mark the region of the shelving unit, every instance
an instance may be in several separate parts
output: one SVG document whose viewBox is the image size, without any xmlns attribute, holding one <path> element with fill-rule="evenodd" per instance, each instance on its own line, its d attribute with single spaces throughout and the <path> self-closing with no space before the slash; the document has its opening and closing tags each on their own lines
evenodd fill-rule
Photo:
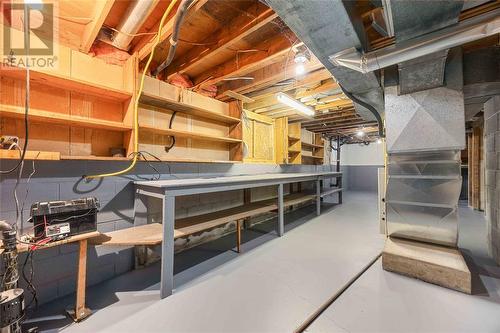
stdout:
<svg viewBox="0 0 500 333">
<path fill-rule="evenodd" d="M 179 88 L 162 81 L 147 76 L 145 83 L 145 87 L 140 99 L 141 106 L 139 112 L 139 140 L 140 150 L 148 151 L 164 161 L 237 163 L 243 160 L 241 119 L 242 105 L 239 101 L 226 103 L 195 93 L 189 90 Z"/>
<path fill-rule="evenodd" d="M 135 86 L 135 80 L 137 60 L 134 56 L 130 57 L 123 66 L 107 64 L 104 61 L 59 45 L 58 64 L 54 68 L 48 69 L 30 68 L 30 90 L 31 98 L 29 111 L 30 137 L 27 159 L 52 160 L 69 159 L 82 160 L 86 159 L 125 160 L 125 157 L 118 158 L 110 156 L 110 148 L 124 148 L 127 154 L 131 151 L 133 134 L 133 105 Z M 19 136 L 22 146 L 25 135 L 24 130 L 24 96 L 26 73 L 24 68 L 7 67 L 2 65 L 0 79 L 2 90 L 0 98 L 0 135 Z M 1 151 L 0 159 L 19 159 L 13 151 Z"/>
<path fill-rule="evenodd" d="M 303 162 L 303 164 L 312 164 L 314 165 L 323 164 L 324 160 L 324 140 L 322 139 L 320 134 L 313 133 L 304 129 L 301 133 L 301 140 L 302 150 L 301 154 Z"/>
<path fill-rule="evenodd" d="M 288 125 L 288 164 L 302 164 L 302 151 L 301 132 L 301 128 L 300 123 L 293 123 Z"/>
</svg>

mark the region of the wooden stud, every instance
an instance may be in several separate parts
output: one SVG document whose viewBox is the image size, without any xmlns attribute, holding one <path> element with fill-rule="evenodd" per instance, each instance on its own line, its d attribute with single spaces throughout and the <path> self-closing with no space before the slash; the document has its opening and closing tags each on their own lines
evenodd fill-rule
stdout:
<svg viewBox="0 0 500 333">
<path fill-rule="evenodd" d="M 82 320 L 89 316 L 92 312 L 87 308 L 85 306 L 86 282 L 87 251 L 88 239 L 83 239 L 79 241 L 78 269 L 77 274 L 77 282 L 76 301 L 76 305 L 74 311 L 68 311 L 73 320 L 77 322 Z"/>
<path fill-rule="evenodd" d="M 236 229 L 237 247 L 237 252 L 240 253 L 241 253 L 241 221 L 243 220 L 237 220 L 236 223 Z"/>
<path fill-rule="evenodd" d="M 481 191 L 480 182 L 481 179 L 480 174 L 481 174 L 480 169 L 481 152 L 482 128 L 480 127 L 474 127 L 472 133 L 472 159 L 471 163 L 472 171 L 472 205 L 474 209 L 480 209 L 480 189 Z"/>
<path fill-rule="evenodd" d="M 80 47 L 80 51 L 84 53 L 88 53 L 98 34 L 115 1 L 113 0 L 106 0 L 102 1 L 94 1 L 94 17 L 92 21 L 85 28 L 82 39 Z"/>
</svg>

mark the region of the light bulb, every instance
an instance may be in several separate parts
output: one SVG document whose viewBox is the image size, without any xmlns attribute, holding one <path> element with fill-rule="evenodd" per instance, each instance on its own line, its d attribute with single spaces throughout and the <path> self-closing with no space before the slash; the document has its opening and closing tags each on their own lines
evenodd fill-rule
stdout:
<svg viewBox="0 0 500 333">
<path fill-rule="evenodd" d="M 381 142 L 383 141 L 379 138 L 380 139 L 377 139 L 376 143 L 379 144 L 383 143 Z"/>
<path fill-rule="evenodd" d="M 364 134 L 365 134 L 363 130 L 360 130 L 357 132 L 357 136 L 360 137 L 364 136 Z"/>
<path fill-rule="evenodd" d="M 305 68 L 303 64 L 304 63 L 297 63 L 295 67 L 295 72 L 297 76 L 303 75 L 305 72 Z"/>
</svg>

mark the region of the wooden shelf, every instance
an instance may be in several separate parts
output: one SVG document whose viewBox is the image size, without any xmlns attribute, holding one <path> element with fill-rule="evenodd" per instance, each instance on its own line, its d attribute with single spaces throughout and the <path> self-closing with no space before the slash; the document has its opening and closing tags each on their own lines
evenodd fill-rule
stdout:
<svg viewBox="0 0 500 333">
<path fill-rule="evenodd" d="M 82 155 L 84 156 L 76 155 L 62 155 L 60 160 L 83 160 L 112 161 L 124 161 L 131 160 L 131 158 L 123 157 L 102 156 L 98 156 L 88 155 L 89 156 Z"/>
<path fill-rule="evenodd" d="M 302 157 L 306 157 L 314 159 L 323 159 L 323 158 L 322 156 L 318 156 L 306 155 L 302 154 Z"/>
<path fill-rule="evenodd" d="M 288 136 L 288 140 L 291 141 L 298 141 L 302 139 L 298 137 Z"/>
<path fill-rule="evenodd" d="M 122 101 L 126 101 L 132 97 L 132 93 L 126 91 L 115 89 L 101 85 L 73 78 L 67 77 L 59 74 L 30 70 L 30 82 L 34 82 L 72 91 L 93 95 L 101 98 Z M 2 76 L 17 79 L 25 80 L 26 76 L 26 69 L 16 69 L 11 67 L 7 68 L 0 66 L 2 70 Z"/>
<path fill-rule="evenodd" d="M 207 119 L 229 124 L 236 124 L 241 121 L 239 118 L 233 117 L 215 112 L 181 102 L 170 100 L 170 99 L 152 95 L 153 94 L 143 93 L 140 98 L 140 102 L 144 104 L 151 105 L 156 107 L 168 109 L 168 110 L 180 112 Z"/>
<path fill-rule="evenodd" d="M 242 141 L 241 139 L 237 139 L 226 137 L 220 137 L 207 135 L 194 132 L 180 130 L 172 129 L 163 129 L 149 126 L 141 125 L 140 129 L 165 135 L 179 137 L 189 138 L 203 140 L 219 142 L 234 143 L 241 143 Z"/>
<path fill-rule="evenodd" d="M 288 149 L 288 152 L 293 154 L 297 154 L 302 152 L 300 150 L 296 150 Z"/>
<path fill-rule="evenodd" d="M 25 160 L 61 160 L 60 152 L 37 151 L 26 151 Z M 0 149 L 0 159 L 20 159 L 20 152 L 16 150 L 10 150 Z"/>
<path fill-rule="evenodd" d="M 30 121 L 51 123 L 52 124 L 56 123 L 59 124 L 91 128 L 102 129 L 120 131 L 128 131 L 132 130 L 132 126 L 126 125 L 124 123 L 99 119 L 95 118 L 90 118 L 66 114 L 52 112 L 30 108 L 29 111 L 29 117 Z M 24 118 L 25 111 L 23 107 L 0 104 L 0 114 L 1 116 L 17 118 Z"/>
<path fill-rule="evenodd" d="M 322 148 L 325 146 L 321 145 L 315 144 L 305 142 L 301 142 L 302 146 L 316 148 Z"/>
</svg>

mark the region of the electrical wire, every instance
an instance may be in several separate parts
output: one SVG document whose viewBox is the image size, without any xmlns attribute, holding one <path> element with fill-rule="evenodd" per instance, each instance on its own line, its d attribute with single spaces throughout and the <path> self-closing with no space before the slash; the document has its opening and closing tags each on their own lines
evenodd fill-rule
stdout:
<svg viewBox="0 0 500 333">
<path fill-rule="evenodd" d="M 176 141 L 175 136 L 169 136 L 171 139 L 171 143 L 170 145 L 165 147 L 165 151 L 168 153 L 175 145 Z M 172 114 L 172 115 L 169 122 L 169 129 L 172 129 L 173 121 L 174 120 L 177 113 L 177 111 L 174 111 Z"/>
<path fill-rule="evenodd" d="M 72 219 L 77 218 L 79 218 L 87 216 L 96 212 L 96 209 L 92 208 L 85 213 L 78 215 L 73 215 L 65 218 L 59 219 L 51 219 L 50 222 L 65 222 Z"/>
<path fill-rule="evenodd" d="M 146 74 L 153 59 L 155 50 L 157 46 L 160 42 L 160 33 L 166 19 L 173 8 L 177 2 L 177 0 L 172 0 L 169 5 L 162 17 L 160 21 L 159 28 L 155 42 L 152 47 L 151 52 L 145 67 L 142 74 L 138 91 L 136 96 L 133 115 L 134 117 L 134 132 L 133 136 L 134 144 L 134 153 L 133 159 L 130 165 L 126 168 L 120 171 L 108 173 L 93 175 L 88 176 L 88 175 L 83 176 L 86 180 L 106 177 L 117 176 L 128 172 L 134 168 L 137 162 L 138 157 L 137 154 L 139 146 L 138 142 L 139 140 L 138 131 L 139 133 L 138 124 L 138 116 L 139 100 L 143 90 Z"/>
<path fill-rule="evenodd" d="M 132 34 L 122 31 L 119 30 L 113 27 L 105 26 L 108 29 L 118 33 L 123 34 L 129 37 L 135 37 L 151 35 L 155 35 L 158 33 L 156 32 L 147 32 Z M 200 46 L 217 44 L 218 42 L 217 41 L 211 42 L 195 42 L 186 40 L 179 38 L 178 41 L 188 44 L 194 45 L 198 45 Z"/>
</svg>

